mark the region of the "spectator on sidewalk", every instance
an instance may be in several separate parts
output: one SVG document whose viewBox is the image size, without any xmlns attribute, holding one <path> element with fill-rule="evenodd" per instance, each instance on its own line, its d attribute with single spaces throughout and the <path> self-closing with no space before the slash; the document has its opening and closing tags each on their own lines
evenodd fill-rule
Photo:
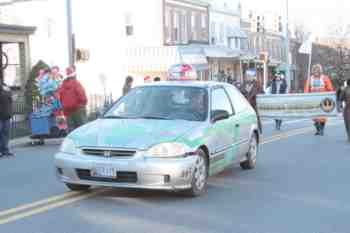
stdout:
<svg viewBox="0 0 350 233">
<path fill-rule="evenodd" d="M 86 113 L 87 99 L 85 90 L 79 81 L 77 80 L 75 67 L 70 67 L 66 69 L 66 74 L 67 78 L 64 80 L 62 85 L 59 91 L 59 95 L 61 103 L 62 103 L 63 107 L 64 114 L 68 121 L 69 130 L 71 131 L 81 126 L 85 123 Z"/>
<path fill-rule="evenodd" d="M 256 70 L 250 69 L 252 70 L 247 70 L 246 75 L 246 79 L 241 89 L 242 94 L 244 95 L 256 112 L 257 116 L 258 125 L 260 133 L 262 133 L 262 126 L 261 121 L 257 107 L 257 95 L 260 94 L 259 91 L 259 87 L 257 79 L 257 75 Z"/>
<path fill-rule="evenodd" d="M 133 82 L 133 78 L 131 76 L 127 76 L 125 82 L 125 84 L 124 84 L 122 92 L 122 93 L 124 97 L 127 93 L 128 94 L 132 87 Z"/>
<path fill-rule="evenodd" d="M 0 157 L 7 156 L 13 156 L 14 154 L 9 151 L 9 147 L 10 127 L 10 118 L 11 120 L 13 114 L 12 105 L 12 96 L 11 91 L 9 87 L 5 85 L 2 79 L 0 79 Z"/>
<path fill-rule="evenodd" d="M 343 114 L 345 125 L 346 130 L 348 138 L 348 142 L 350 142 L 350 80 L 349 78 L 346 82 L 346 87 L 343 89 L 342 90 L 340 94 L 339 99 L 341 103 L 345 102 L 345 107 L 343 110 Z"/>
<path fill-rule="evenodd" d="M 278 74 L 278 75 L 274 77 L 271 83 L 271 94 L 286 94 L 287 92 L 287 83 L 283 74 Z M 275 119 L 276 130 L 281 130 L 282 123 L 282 119 Z"/>
</svg>

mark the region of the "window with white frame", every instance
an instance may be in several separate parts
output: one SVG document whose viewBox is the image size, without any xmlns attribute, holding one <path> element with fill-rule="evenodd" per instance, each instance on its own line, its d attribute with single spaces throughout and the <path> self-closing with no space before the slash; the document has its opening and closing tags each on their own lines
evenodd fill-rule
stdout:
<svg viewBox="0 0 350 233">
<path fill-rule="evenodd" d="M 221 23 L 220 26 L 220 33 L 219 31 L 220 35 L 219 38 L 220 36 L 220 43 L 224 43 L 225 34 L 225 30 L 224 23 Z"/>
<path fill-rule="evenodd" d="M 235 49 L 238 49 L 240 47 L 239 42 L 239 38 L 236 37 L 235 40 Z"/>
<path fill-rule="evenodd" d="M 173 14 L 173 25 L 172 29 L 173 39 L 175 43 L 180 43 L 180 12 L 178 11 L 174 11 Z"/>
<path fill-rule="evenodd" d="M 188 26 L 187 15 L 187 11 L 183 10 L 182 9 L 180 16 L 180 26 L 181 24 L 180 33 L 180 43 L 183 44 L 187 44 L 189 40 L 188 31 Z"/>
<path fill-rule="evenodd" d="M 204 39 L 208 37 L 208 26 L 207 28 L 208 22 L 208 18 L 207 14 L 203 13 L 201 13 L 201 29 L 200 40 L 206 40 Z"/>
<path fill-rule="evenodd" d="M 196 18 L 196 12 L 191 12 L 191 39 L 195 41 L 196 39 L 197 41 L 197 35 L 198 33 L 196 29 L 196 23 L 197 25 Z"/>
<path fill-rule="evenodd" d="M 232 39 L 233 38 L 229 37 L 227 39 L 227 47 L 232 49 L 232 45 L 233 47 L 232 43 Z"/>
<path fill-rule="evenodd" d="M 132 22 L 132 14 L 130 12 L 126 12 L 128 13 L 125 13 L 125 22 L 126 36 L 132 36 L 134 34 L 134 30 Z"/>
<path fill-rule="evenodd" d="M 164 33 L 165 43 L 171 43 L 172 35 L 170 34 L 172 34 L 171 30 L 172 31 L 171 27 L 172 23 L 172 14 L 171 9 L 167 7 L 165 10 L 164 23 Z"/>
<path fill-rule="evenodd" d="M 208 15 L 208 11 L 206 8 L 200 9 L 188 6 L 178 5 L 171 3 L 165 3 L 164 22 L 164 42 L 166 45 L 170 45 L 187 44 L 192 41 L 194 42 L 198 42 L 209 43 L 209 32 Z"/>
<path fill-rule="evenodd" d="M 211 36 L 211 44 L 215 45 L 217 42 L 217 35 L 216 28 L 216 24 L 215 22 L 211 22 L 211 28 L 210 26 L 211 34 L 210 32 Z"/>
</svg>

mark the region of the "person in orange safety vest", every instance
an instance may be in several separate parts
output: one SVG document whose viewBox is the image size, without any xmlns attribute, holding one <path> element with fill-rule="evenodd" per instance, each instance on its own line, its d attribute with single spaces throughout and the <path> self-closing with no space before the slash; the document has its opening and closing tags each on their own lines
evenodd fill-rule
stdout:
<svg viewBox="0 0 350 233">
<path fill-rule="evenodd" d="M 317 64 L 319 65 L 314 65 L 312 68 L 312 75 L 307 81 L 305 85 L 304 92 L 307 93 L 316 93 L 329 92 L 333 92 L 334 90 L 332 83 L 329 77 L 328 76 L 323 74 L 323 70 L 321 65 Z M 316 130 L 316 131 L 315 135 L 319 135 L 323 136 L 325 127 L 326 126 L 327 118 L 323 117 L 319 117 L 321 118 L 317 118 L 313 119 Z"/>
</svg>

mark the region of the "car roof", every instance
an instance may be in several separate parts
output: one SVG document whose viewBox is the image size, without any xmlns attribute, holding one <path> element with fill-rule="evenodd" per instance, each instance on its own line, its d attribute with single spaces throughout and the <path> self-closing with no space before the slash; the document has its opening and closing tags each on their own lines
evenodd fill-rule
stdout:
<svg viewBox="0 0 350 233">
<path fill-rule="evenodd" d="M 141 85 L 138 87 L 153 86 L 177 86 L 190 87 L 209 88 L 217 86 L 224 86 L 229 85 L 229 84 L 221 82 L 209 81 L 161 81 L 159 82 L 154 82 L 146 84 Z"/>
</svg>

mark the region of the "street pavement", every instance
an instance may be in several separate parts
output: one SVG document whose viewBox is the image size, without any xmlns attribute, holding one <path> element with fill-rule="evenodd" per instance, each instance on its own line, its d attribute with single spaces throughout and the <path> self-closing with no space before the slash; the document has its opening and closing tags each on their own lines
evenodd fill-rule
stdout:
<svg viewBox="0 0 350 233">
<path fill-rule="evenodd" d="M 257 168 L 252 171 L 244 171 L 237 167 L 232 168 L 217 176 L 210 178 L 208 193 L 198 198 L 190 198 L 174 193 L 147 191 L 128 191 L 116 189 L 97 189 L 87 193 L 69 192 L 64 185 L 57 181 L 54 173 L 53 156 L 58 148 L 58 143 L 49 143 L 42 147 L 18 146 L 14 148 L 15 158 L 0 160 L 0 233 L 131 233 L 135 232 L 156 233 L 198 233 L 280 233 L 284 232 L 299 233 L 350 233 L 349 217 L 350 213 L 350 189 L 348 185 L 350 162 L 350 144 L 346 142 L 345 131 L 341 119 L 332 119 L 324 137 L 313 136 L 312 122 L 308 121 L 292 120 L 284 123 L 282 131 L 275 131 L 273 121 L 264 121 L 264 136 L 259 155 Z"/>
</svg>

